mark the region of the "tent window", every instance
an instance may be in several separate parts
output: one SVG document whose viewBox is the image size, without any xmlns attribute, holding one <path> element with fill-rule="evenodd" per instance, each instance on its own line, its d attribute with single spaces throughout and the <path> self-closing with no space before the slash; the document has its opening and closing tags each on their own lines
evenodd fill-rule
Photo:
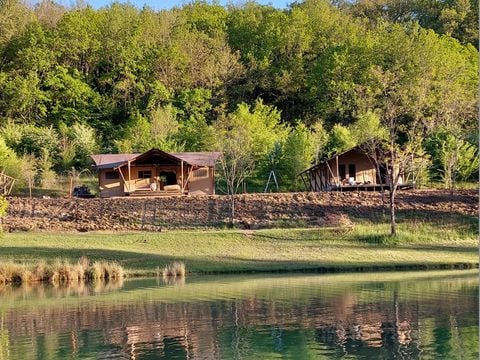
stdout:
<svg viewBox="0 0 480 360">
<path fill-rule="evenodd" d="M 356 181 L 356 165 L 354 164 L 350 164 L 348 165 L 349 173 L 349 177 L 354 178 Z"/>
<path fill-rule="evenodd" d="M 142 179 L 151 178 L 152 176 L 152 171 L 150 170 L 146 171 L 139 171 L 138 176 L 138 178 Z"/>
<path fill-rule="evenodd" d="M 105 179 L 110 180 L 119 179 L 119 173 L 115 171 L 106 171 L 105 174 Z"/>
<path fill-rule="evenodd" d="M 340 180 L 342 180 L 346 178 L 346 166 L 344 164 L 340 164 L 339 167 L 339 172 Z"/>
<path fill-rule="evenodd" d="M 204 168 L 200 169 L 194 170 L 193 174 L 193 178 L 197 179 L 201 178 L 205 178 L 208 177 L 208 173 L 206 168 Z"/>
</svg>

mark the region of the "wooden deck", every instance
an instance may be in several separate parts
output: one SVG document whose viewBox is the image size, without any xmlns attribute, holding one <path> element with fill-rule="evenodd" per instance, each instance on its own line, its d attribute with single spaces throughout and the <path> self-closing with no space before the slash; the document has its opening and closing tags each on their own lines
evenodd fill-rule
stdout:
<svg viewBox="0 0 480 360">
<path fill-rule="evenodd" d="M 339 186 L 335 185 L 328 191 L 339 191 L 343 192 L 354 191 L 380 191 L 389 189 L 389 184 L 363 184 L 361 185 L 341 185 Z M 415 188 L 414 184 L 410 183 L 402 184 L 397 187 L 400 190 L 407 190 Z"/>
</svg>

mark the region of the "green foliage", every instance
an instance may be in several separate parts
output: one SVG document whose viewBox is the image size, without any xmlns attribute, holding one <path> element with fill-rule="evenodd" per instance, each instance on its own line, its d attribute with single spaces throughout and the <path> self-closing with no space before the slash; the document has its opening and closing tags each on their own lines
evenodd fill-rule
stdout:
<svg viewBox="0 0 480 360">
<path fill-rule="evenodd" d="M 0 196 L 0 218 L 6 215 L 8 207 L 8 202 L 5 198 Z"/>
<path fill-rule="evenodd" d="M 405 173 L 408 174 L 409 178 L 405 179 L 405 182 L 413 182 L 418 189 L 430 183 L 431 177 L 430 171 L 429 171 L 432 166 L 431 156 L 427 153 L 423 147 L 420 147 L 411 159 L 407 164 L 405 168 Z"/>
<path fill-rule="evenodd" d="M 388 135 L 387 130 L 381 122 L 379 115 L 370 110 L 366 112 L 361 114 L 360 114 L 350 128 L 351 135 L 353 138 L 356 144 L 361 144 L 366 142 L 370 140 L 376 140 L 381 141 L 387 139 Z"/>
<path fill-rule="evenodd" d="M 343 3 L 354 15 L 367 18 L 373 22 L 386 21 L 405 23 L 414 21 L 418 21 L 421 26 L 433 29 L 438 33 L 450 35 L 458 39 L 463 43 L 470 43 L 476 46 L 478 45 L 478 0 L 459 0 L 447 1 L 427 2 L 419 0 L 412 0 L 407 2 L 403 2 L 392 0 L 364 0 L 350 3 Z"/>
<path fill-rule="evenodd" d="M 470 175 L 477 171 L 479 166 L 478 151 L 475 146 L 467 143 L 463 140 L 457 138 L 450 134 L 446 134 L 444 140 L 440 145 L 439 154 L 439 159 L 442 169 L 442 179 L 446 188 L 453 188 L 456 181 L 459 180 L 467 180 Z"/>
<path fill-rule="evenodd" d="M 212 127 L 208 125 L 205 118 L 201 116 L 197 117 L 192 117 L 180 124 L 179 131 L 176 137 L 178 143 L 183 145 L 185 151 L 209 151 L 214 148 L 212 139 L 214 138 L 214 132 Z"/>
<path fill-rule="evenodd" d="M 138 113 L 131 118 L 130 122 L 124 132 L 124 138 L 115 142 L 118 151 L 125 153 L 143 152 L 152 148 L 156 148 L 166 152 L 179 151 L 183 149 L 182 145 L 176 139 L 179 129 L 179 125 L 176 119 L 176 112 L 174 107 L 170 105 L 164 107 L 155 109 L 150 112 L 148 118 Z"/>
<path fill-rule="evenodd" d="M 457 136 L 466 139 L 477 127 L 478 52 L 476 47 L 478 0 L 429 3 L 416 1 L 401 3 L 390 0 L 374 0 L 349 3 L 308 0 L 280 9 L 251 2 L 225 7 L 200 1 L 187 4 L 175 9 L 156 12 L 148 8 L 138 9 L 131 5 L 116 3 L 97 10 L 90 7 L 67 8 L 45 0 L 34 9 L 17 0 L 2 0 L 0 7 L 0 134 L 21 161 L 22 156 L 33 156 L 38 173 L 45 173 L 46 163 L 58 173 L 88 167 L 88 155 L 95 152 L 137 152 L 156 147 L 166 151 L 208 151 L 214 149 L 218 118 L 231 118 L 243 125 L 254 160 L 253 182 L 265 181 L 272 166 L 268 156 L 287 146 L 300 150 L 299 123 L 303 124 L 314 145 L 312 162 L 368 140 L 383 142 L 390 135 L 387 118 L 394 119 L 397 125 L 393 131 L 400 147 L 420 139 L 427 130 L 441 125 Z M 432 155 L 434 179 L 441 169 L 438 158 Z M 280 157 L 277 165 L 288 167 Z M 288 180 L 291 188 L 297 186 Z"/>
<path fill-rule="evenodd" d="M 56 164 L 56 168 L 62 171 L 69 171 L 71 168 L 82 169 L 88 168 L 90 155 L 99 152 L 99 147 L 97 137 L 94 129 L 86 124 L 76 123 L 69 127 L 62 123 L 59 124 L 60 150 L 59 159 Z"/>
<path fill-rule="evenodd" d="M 44 150 L 41 155 L 37 160 L 37 170 L 35 180 L 35 184 L 43 188 L 47 188 L 54 184 L 55 180 L 55 174 L 53 170 L 53 163 L 50 155 L 48 151 Z"/>
<path fill-rule="evenodd" d="M 184 151 L 204 151 L 213 149 L 212 140 L 214 136 L 212 127 L 208 125 L 207 118 L 212 108 L 211 100 L 212 94 L 210 90 L 201 88 L 197 88 L 192 90 L 188 89 L 180 92 L 177 98 L 177 106 L 178 116 L 181 120 L 179 126 L 179 131 L 176 137 L 179 143 L 184 145 Z"/>
<path fill-rule="evenodd" d="M 335 124 L 332 129 L 329 138 L 327 145 L 327 149 L 326 151 L 329 156 L 340 153 L 355 146 L 356 142 L 349 128 L 340 124 Z"/>
<path fill-rule="evenodd" d="M 431 170 L 433 179 L 442 181 L 445 187 L 452 188 L 457 181 L 466 181 L 479 169 L 478 150 L 475 145 L 471 144 L 466 141 L 455 136 L 445 130 L 441 129 L 426 139 L 425 146 L 432 159 L 432 165 Z"/>
<path fill-rule="evenodd" d="M 286 135 L 286 128 L 280 122 L 280 113 L 276 108 L 264 104 L 262 100 L 257 100 L 252 108 L 244 103 L 239 104 L 237 108 L 231 115 L 238 126 L 245 129 L 251 141 L 251 149 L 254 156 L 257 161 L 263 160 L 270 152 L 278 141 L 282 141 Z"/>
<path fill-rule="evenodd" d="M 313 138 L 312 140 L 315 147 L 314 154 L 316 164 L 319 163 L 326 154 L 326 151 L 330 135 L 325 128 L 322 121 L 317 121 L 312 127 L 312 134 Z"/>
<path fill-rule="evenodd" d="M 14 151 L 7 146 L 3 138 L 0 136 L 0 172 L 4 172 L 6 175 L 17 178 L 20 174 L 19 167 L 19 160 L 17 156 Z"/>
<path fill-rule="evenodd" d="M 88 116 L 98 108 L 100 100 L 100 96 L 87 84 L 81 79 L 81 75 L 77 69 L 73 69 L 70 74 L 68 69 L 62 66 L 56 66 L 48 75 L 44 82 L 44 86 L 47 90 L 46 96 L 49 100 L 48 105 L 49 120 L 55 123 L 64 122 L 68 124 L 81 121 Z"/>
<path fill-rule="evenodd" d="M 280 121 L 280 112 L 272 106 L 265 105 L 262 100 L 257 100 L 252 108 L 244 103 L 239 104 L 236 110 L 227 116 L 231 119 L 232 127 L 232 132 L 240 132 L 248 144 L 244 150 L 249 152 L 254 162 L 252 170 L 255 169 L 254 177 L 264 180 L 265 182 L 271 169 L 270 165 L 270 156 L 275 148 L 279 144 L 283 144 L 288 134 L 288 130 Z"/>
<path fill-rule="evenodd" d="M 46 152 L 51 157 L 56 157 L 59 147 L 58 133 L 51 127 L 38 127 L 31 125 L 18 125 L 11 123 L 3 130 L 2 134 L 8 146 L 14 150 L 19 155 L 31 154 L 38 158 L 42 157 Z"/>
<path fill-rule="evenodd" d="M 305 190 L 304 185 L 298 175 L 304 170 L 312 165 L 315 155 L 316 145 L 314 139 L 314 135 L 303 123 L 298 123 L 289 133 L 283 147 L 281 164 L 279 167 L 278 175 L 280 184 L 282 188 L 293 191 Z"/>
</svg>

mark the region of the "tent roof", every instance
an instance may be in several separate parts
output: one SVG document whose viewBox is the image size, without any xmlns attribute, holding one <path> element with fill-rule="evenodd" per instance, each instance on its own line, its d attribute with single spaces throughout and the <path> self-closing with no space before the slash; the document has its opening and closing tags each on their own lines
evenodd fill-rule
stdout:
<svg viewBox="0 0 480 360">
<path fill-rule="evenodd" d="M 184 161 L 186 164 L 194 166 L 206 166 L 213 167 L 221 154 L 220 152 L 190 152 L 166 153 L 157 149 L 152 149 L 144 153 L 122 154 L 101 154 L 91 155 L 97 169 L 112 169 L 126 165 L 128 161 L 133 162 L 138 159 L 144 159 L 153 154 L 161 155 L 172 160 Z"/>
<path fill-rule="evenodd" d="M 359 145 L 352 147 L 342 152 L 338 153 L 335 154 L 328 158 L 323 159 L 322 161 L 315 165 L 305 170 L 298 175 L 300 175 L 304 174 L 306 172 L 311 171 L 317 168 L 323 164 L 329 161 L 334 159 L 339 156 L 343 155 L 352 151 L 361 151 L 360 145 Z"/>
</svg>

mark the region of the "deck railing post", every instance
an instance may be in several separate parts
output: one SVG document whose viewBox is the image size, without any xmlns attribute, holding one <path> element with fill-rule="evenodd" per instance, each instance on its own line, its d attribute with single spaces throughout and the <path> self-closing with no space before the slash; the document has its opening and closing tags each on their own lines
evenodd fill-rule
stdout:
<svg viewBox="0 0 480 360">
<path fill-rule="evenodd" d="M 337 184 L 339 185 L 336 185 L 341 187 L 341 180 L 339 174 L 339 170 L 338 155 L 336 157 L 336 174 Z M 338 191 L 338 188 L 337 189 Z"/>
<path fill-rule="evenodd" d="M 131 190 L 130 184 L 131 180 L 131 168 L 130 161 L 128 161 L 128 180 L 127 185 L 128 191 L 130 194 Z"/>
<path fill-rule="evenodd" d="M 182 159 L 181 162 L 181 192 L 183 196 L 184 192 L 184 184 L 185 186 L 184 181 L 184 163 Z"/>
</svg>

